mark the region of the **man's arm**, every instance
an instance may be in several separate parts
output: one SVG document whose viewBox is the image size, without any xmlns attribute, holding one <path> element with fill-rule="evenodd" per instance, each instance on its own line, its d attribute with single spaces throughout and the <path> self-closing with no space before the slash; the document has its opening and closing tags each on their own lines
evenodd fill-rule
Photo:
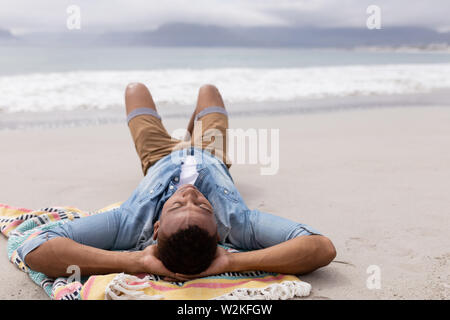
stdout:
<svg viewBox="0 0 450 320">
<path fill-rule="evenodd" d="M 134 271 L 136 264 L 137 255 L 126 252 L 108 251 L 112 250 L 118 250 L 131 247 L 135 239 L 131 237 L 120 237 L 120 230 L 122 214 L 120 209 L 115 209 L 110 211 L 93 215 L 65 223 L 55 228 L 44 231 L 39 235 L 24 242 L 18 250 L 19 257 L 32 269 L 43 273 L 49 276 L 66 276 L 67 267 L 71 265 L 78 265 L 83 275 L 99 273 Z"/>
<path fill-rule="evenodd" d="M 111 251 L 100 249 L 85 245 L 80 244 L 68 238 L 59 237 L 50 240 L 44 243 L 27 255 L 25 259 L 26 264 L 32 269 L 52 277 L 68 276 L 67 269 L 70 265 L 75 265 L 79 267 L 82 275 L 101 274 L 120 272 L 134 273 L 143 271 L 139 267 L 139 252 L 127 252 Z"/>
<path fill-rule="evenodd" d="M 311 272 L 321 267 L 328 265 L 336 256 L 336 251 L 334 246 L 328 238 L 320 235 L 312 235 L 308 236 L 301 236 L 268 248 L 246 252 L 234 253 L 228 255 L 228 271 L 235 272 L 241 271 L 256 270 L 289 274 L 301 274 Z"/>
<path fill-rule="evenodd" d="M 257 210 L 247 211 L 245 221 L 242 228 L 238 228 L 237 240 L 240 241 L 246 250 L 256 250 L 242 254 L 238 254 L 232 257 L 237 260 L 233 265 L 242 270 L 252 270 L 250 269 L 294 274 L 310 272 L 318 268 L 328 265 L 336 257 L 336 251 L 334 246 L 330 240 L 312 227 L 285 218 L 262 212 Z"/>
<path fill-rule="evenodd" d="M 233 247 L 240 248 L 249 251 L 229 254 L 224 250 L 219 250 L 216 258 L 210 267 L 199 276 L 203 276 L 225 272 L 234 272 L 256 270 L 289 274 L 298 274 L 307 273 L 329 264 L 336 257 L 336 249 L 330 240 L 309 226 L 292 221 L 288 219 L 253 210 L 245 213 L 245 219 L 233 225 L 227 239 Z"/>
<path fill-rule="evenodd" d="M 202 273 L 195 275 L 184 275 L 176 274 L 175 276 L 190 279 L 202 277 L 229 272 L 253 271 L 255 270 L 287 274 L 302 274 L 310 272 L 327 265 L 335 258 L 336 254 L 335 248 L 329 239 L 320 235 L 311 235 L 309 236 L 301 236 L 271 247 L 246 252 L 230 253 L 219 247 L 215 258 L 209 268 Z"/>
<path fill-rule="evenodd" d="M 110 251 L 96 248 L 80 244 L 70 239 L 60 237 L 47 241 L 36 249 L 28 254 L 25 259 L 27 264 L 34 270 L 45 274 L 51 277 L 69 276 L 67 269 L 70 265 L 75 265 L 79 267 L 81 275 L 106 274 L 110 273 L 123 272 L 131 274 L 142 273 L 149 273 L 156 274 L 178 281 L 188 280 L 188 278 L 176 274 L 168 270 L 159 259 L 156 245 L 152 245 L 141 251 L 125 252 L 127 251 Z"/>
<path fill-rule="evenodd" d="M 136 259 L 135 255 L 129 253 L 115 252 L 106 250 L 114 250 L 116 244 L 120 226 L 121 212 L 120 208 L 78 219 L 65 223 L 58 227 L 43 232 L 36 237 L 26 241 L 19 250 L 19 254 L 26 264 L 33 270 L 41 272 L 52 277 L 67 276 L 67 267 L 71 265 L 77 265 L 81 270 L 82 275 L 94 274 L 98 272 L 103 274 L 109 272 L 131 270 L 132 264 Z"/>
</svg>

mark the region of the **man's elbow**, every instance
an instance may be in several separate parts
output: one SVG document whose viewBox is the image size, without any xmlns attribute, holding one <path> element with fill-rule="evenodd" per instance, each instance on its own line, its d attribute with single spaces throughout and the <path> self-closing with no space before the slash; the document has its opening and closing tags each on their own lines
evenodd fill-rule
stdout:
<svg viewBox="0 0 450 320">
<path fill-rule="evenodd" d="M 27 254 L 24 259 L 25 264 L 31 269 L 35 271 L 42 272 L 42 268 L 39 266 L 43 263 L 40 261 L 39 252 L 39 248 L 41 247 L 37 247 L 37 248 Z"/>
<path fill-rule="evenodd" d="M 335 247 L 329 238 L 323 236 L 322 238 L 321 236 L 321 243 L 318 250 L 318 254 L 320 257 L 320 267 L 326 266 L 334 260 L 337 254 Z"/>
<path fill-rule="evenodd" d="M 62 275 L 59 273 L 55 273 L 53 265 L 51 262 L 52 260 L 51 251 L 48 250 L 48 245 L 49 241 L 47 241 L 37 247 L 33 250 L 28 253 L 24 258 L 25 263 L 31 270 L 43 273 L 50 277 L 58 277 Z"/>
<path fill-rule="evenodd" d="M 305 273 L 308 273 L 318 269 L 326 266 L 332 262 L 336 256 L 336 250 L 331 240 L 324 236 L 314 236 L 314 245 L 310 246 L 309 261 L 309 267 L 305 269 Z"/>
</svg>

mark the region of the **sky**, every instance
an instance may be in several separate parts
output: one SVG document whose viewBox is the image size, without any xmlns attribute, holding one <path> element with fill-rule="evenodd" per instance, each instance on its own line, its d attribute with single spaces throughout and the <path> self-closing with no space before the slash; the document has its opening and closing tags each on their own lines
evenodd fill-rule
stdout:
<svg viewBox="0 0 450 320">
<path fill-rule="evenodd" d="M 81 30 L 88 32 L 146 30 L 154 29 L 163 24 L 177 22 L 220 25 L 221 26 L 302 26 L 327 27 L 365 27 L 368 16 L 366 10 L 369 5 L 377 5 L 381 10 L 381 19 L 382 27 L 403 26 L 420 26 L 446 32 L 450 31 L 450 0 L 280 0 L 37 0 L 0 0 L 0 28 L 8 29 L 16 34 L 35 32 L 59 32 L 67 29 L 66 22 L 69 15 L 66 10 L 71 4 L 80 7 Z"/>
</svg>

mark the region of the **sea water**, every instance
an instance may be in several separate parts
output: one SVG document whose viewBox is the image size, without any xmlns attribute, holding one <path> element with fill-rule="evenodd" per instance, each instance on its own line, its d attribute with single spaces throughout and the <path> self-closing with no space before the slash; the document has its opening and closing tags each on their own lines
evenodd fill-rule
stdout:
<svg viewBox="0 0 450 320">
<path fill-rule="evenodd" d="M 95 115 L 104 110 L 118 112 L 124 109 L 124 89 L 129 82 L 142 82 L 149 87 L 157 106 L 165 116 L 175 117 L 191 112 L 196 100 L 199 87 L 206 83 L 215 84 L 220 90 L 229 111 L 236 112 L 245 104 L 248 112 L 259 111 L 269 104 L 275 105 L 279 102 L 291 102 L 291 109 L 295 109 L 295 102 L 304 99 L 325 99 L 335 97 L 393 95 L 424 93 L 450 88 L 450 54 L 433 52 L 382 52 L 357 50 L 281 48 L 277 49 L 257 48 L 192 48 L 180 47 L 162 48 L 140 47 L 0 47 L 0 114 L 27 113 L 47 114 L 65 112 L 65 118 L 76 117 L 76 113 L 90 111 Z"/>
</svg>

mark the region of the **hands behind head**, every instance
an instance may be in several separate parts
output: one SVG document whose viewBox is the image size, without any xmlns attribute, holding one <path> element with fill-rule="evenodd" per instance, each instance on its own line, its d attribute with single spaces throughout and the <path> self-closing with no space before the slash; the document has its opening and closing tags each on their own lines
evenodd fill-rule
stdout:
<svg viewBox="0 0 450 320">
<path fill-rule="evenodd" d="M 210 266 L 206 270 L 199 274 L 193 275 L 189 275 L 181 274 L 177 273 L 176 275 L 185 279 L 190 280 L 219 274 L 231 271 L 230 268 L 231 264 L 230 259 L 231 254 L 221 247 L 217 247 L 216 255 Z"/>
<path fill-rule="evenodd" d="M 186 281 L 218 274 L 230 271 L 230 256 L 231 254 L 221 247 L 217 247 L 216 255 L 210 266 L 206 270 L 199 274 L 193 275 L 186 275 L 178 273 L 175 273 L 166 268 L 162 262 L 157 258 L 157 245 L 150 245 L 142 251 L 142 257 L 141 261 L 144 271 L 148 273 L 164 276 L 163 280 L 171 282 Z"/>
<path fill-rule="evenodd" d="M 157 245 L 150 245 L 142 251 L 141 264 L 141 268 L 144 272 L 161 276 L 165 276 L 164 280 L 173 282 L 180 281 L 185 281 L 189 280 L 189 279 L 178 276 L 173 272 L 166 268 L 162 262 L 161 262 L 157 256 Z M 171 280 L 165 280 L 169 278 Z"/>
</svg>

